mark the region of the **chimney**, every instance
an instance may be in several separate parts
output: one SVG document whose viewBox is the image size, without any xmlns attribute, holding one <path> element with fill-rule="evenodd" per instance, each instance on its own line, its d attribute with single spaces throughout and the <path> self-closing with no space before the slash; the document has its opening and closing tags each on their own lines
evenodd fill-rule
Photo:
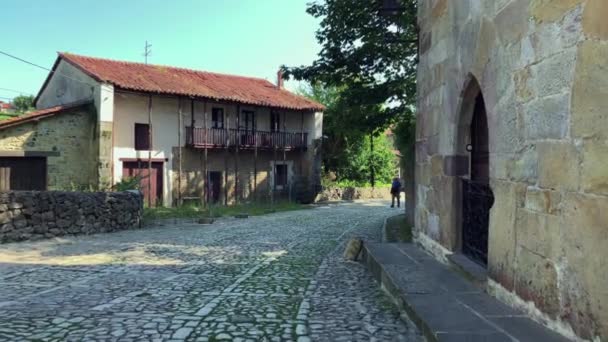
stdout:
<svg viewBox="0 0 608 342">
<path fill-rule="evenodd" d="M 282 69 L 279 69 L 277 73 L 277 87 L 278 89 L 282 89 L 283 87 L 283 73 Z"/>
</svg>

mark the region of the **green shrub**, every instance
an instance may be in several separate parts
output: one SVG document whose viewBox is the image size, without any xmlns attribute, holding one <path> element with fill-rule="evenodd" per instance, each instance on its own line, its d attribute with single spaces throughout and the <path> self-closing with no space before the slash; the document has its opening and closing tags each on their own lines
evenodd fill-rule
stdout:
<svg viewBox="0 0 608 342">
<path fill-rule="evenodd" d="M 138 176 L 135 176 L 131 177 L 123 177 L 120 182 L 116 183 L 114 186 L 114 191 L 118 191 L 139 190 L 142 177 Z"/>
</svg>

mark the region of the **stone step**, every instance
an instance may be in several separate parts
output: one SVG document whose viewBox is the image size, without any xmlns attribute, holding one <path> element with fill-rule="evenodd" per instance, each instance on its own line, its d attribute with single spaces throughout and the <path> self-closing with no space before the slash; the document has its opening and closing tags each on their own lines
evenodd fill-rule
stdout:
<svg viewBox="0 0 608 342">
<path fill-rule="evenodd" d="M 450 267 L 459 274 L 464 277 L 475 285 L 483 289 L 485 289 L 487 285 L 487 269 L 483 267 L 477 263 L 473 261 L 464 255 L 459 253 L 455 253 L 446 257 L 450 263 Z"/>
<path fill-rule="evenodd" d="M 440 263 L 413 244 L 405 243 L 364 243 L 363 260 L 370 271 L 399 306 L 413 320 L 429 341 L 567 341 L 567 339 L 535 322 L 524 314 L 507 306 L 486 293 L 482 287 L 460 275 L 450 267 Z"/>
</svg>

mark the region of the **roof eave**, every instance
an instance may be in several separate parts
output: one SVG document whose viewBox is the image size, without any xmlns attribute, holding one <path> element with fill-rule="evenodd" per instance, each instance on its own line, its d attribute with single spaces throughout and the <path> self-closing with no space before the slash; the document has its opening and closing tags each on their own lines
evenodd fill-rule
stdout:
<svg viewBox="0 0 608 342">
<path fill-rule="evenodd" d="M 239 101 L 234 99 L 226 98 L 206 97 L 194 94 L 186 93 L 181 93 L 165 91 L 153 91 L 138 89 L 134 87 L 123 86 L 118 84 L 114 84 L 115 90 L 120 92 L 121 90 L 130 93 L 138 93 L 148 95 L 160 95 L 180 97 L 186 97 L 200 100 L 209 101 L 225 102 L 258 107 L 264 107 L 273 109 L 277 109 L 299 111 L 307 111 L 320 112 L 324 111 L 325 107 L 326 106 L 320 105 L 322 107 L 298 107 L 300 108 L 293 107 L 273 105 L 268 104 L 243 101 Z"/>
</svg>

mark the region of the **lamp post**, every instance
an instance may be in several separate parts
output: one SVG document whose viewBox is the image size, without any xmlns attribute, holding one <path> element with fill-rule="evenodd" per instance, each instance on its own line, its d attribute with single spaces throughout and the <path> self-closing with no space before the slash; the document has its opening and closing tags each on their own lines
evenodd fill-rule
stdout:
<svg viewBox="0 0 608 342">
<path fill-rule="evenodd" d="M 405 9 L 406 8 L 402 5 L 400 0 L 379 0 L 381 4 L 380 5 L 380 9 L 379 11 L 381 16 L 396 16 L 402 13 Z"/>
</svg>

